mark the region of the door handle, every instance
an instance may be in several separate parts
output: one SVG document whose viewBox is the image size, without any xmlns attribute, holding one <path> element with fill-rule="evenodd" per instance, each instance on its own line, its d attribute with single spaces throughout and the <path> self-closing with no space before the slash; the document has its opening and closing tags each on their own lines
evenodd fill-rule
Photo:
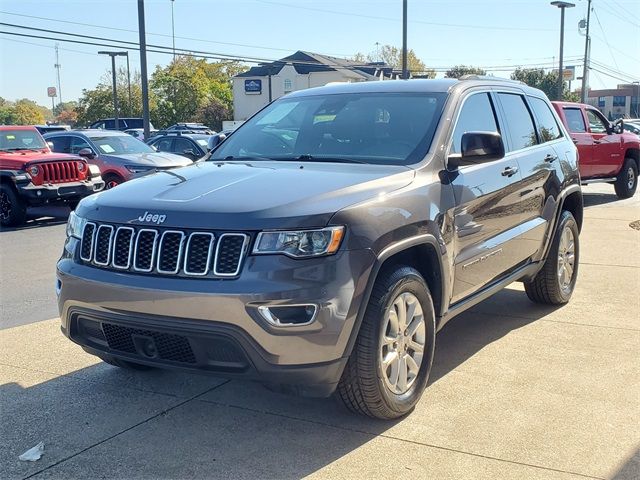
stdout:
<svg viewBox="0 0 640 480">
<path fill-rule="evenodd" d="M 558 158 L 556 155 L 548 154 L 544 159 L 545 162 L 550 163 L 554 162 Z"/>
<path fill-rule="evenodd" d="M 501 173 L 502 176 L 510 177 L 514 175 L 518 172 L 518 168 L 516 167 L 506 167 Z"/>
<path fill-rule="evenodd" d="M 600 140 L 593 140 L 593 143 L 596 144 L 600 144 L 603 142 Z"/>
</svg>

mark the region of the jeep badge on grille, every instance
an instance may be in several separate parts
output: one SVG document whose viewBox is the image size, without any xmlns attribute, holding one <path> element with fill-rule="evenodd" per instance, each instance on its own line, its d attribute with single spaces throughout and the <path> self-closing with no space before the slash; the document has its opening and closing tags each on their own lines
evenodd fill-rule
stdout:
<svg viewBox="0 0 640 480">
<path fill-rule="evenodd" d="M 165 215 L 150 213 L 147 211 L 136 219 L 141 222 L 149 222 L 154 223 L 158 225 L 162 224 L 165 220 L 166 219 L 166 215 Z"/>
</svg>

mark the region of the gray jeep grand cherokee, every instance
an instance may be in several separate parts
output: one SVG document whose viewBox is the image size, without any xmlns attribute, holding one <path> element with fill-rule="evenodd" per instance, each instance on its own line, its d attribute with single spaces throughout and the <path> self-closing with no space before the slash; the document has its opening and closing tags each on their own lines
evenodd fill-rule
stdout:
<svg viewBox="0 0 640 480">
<path fill-rule="evenodd" d="M 523 281 L 528 296 L 537 303 L 562 304 L 570 299 L 577 277 L 582 204 L 576 149 L 543 93 L 520 83 L 473 77 L 460 80 L 413 80 L 334 85 L 292 93 L 266 106 L 214 149 L 205 162 L 148 176 L 83 200 L 68 222 L 68 238 L 57 266 L 57 286 L 63 333 L 86 350 L 117 366 L 131 368 L 163 367 L 253 379 L 303 394 L 327 396 L 334 392 L 354 411 L 380 418 L 396 418 L 412 410 L 425 388 L 433 360 L 436 333 L 448 320 L 515 281 Z"/>
</svg>

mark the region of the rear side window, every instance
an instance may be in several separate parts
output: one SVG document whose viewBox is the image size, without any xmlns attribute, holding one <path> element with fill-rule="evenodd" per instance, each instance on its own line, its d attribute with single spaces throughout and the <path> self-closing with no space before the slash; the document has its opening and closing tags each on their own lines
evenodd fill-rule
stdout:
<svg viewBox="0 0 640 480">
<path fill-rule="evenodd" d="M 577 108 L 564 108 L 564 113 L 569 131 L 576 133 L 586 133 L 586 126 L 583 115 L 581 110 Z"/>
<path fill-rule="evenodd" d="M 54 136 L 46 139 L 48 143 L 49 142 L 53 143 L 52 151 L 59 153 L 70 153 L 70 142 L 71 138 L 68 136 Z"/>
<path fill-rule="evenodd" d="M 562 135 L 559 127 L 550 107 L 544 100 L 534 97 L 529 97 L 530 104 L 538 123 L 539 133 L 540 134 L 542 143 L 554 140 L 560 138 Z"/>
<path fill-rule="evenodd" d="M 183 138 L 176 138 L 174 141 L 174 146 L 173 151 L 180 154 L 185 153 L 186 150 L 193 150 L 195 151 L 196 149 L 192 143 L 187 139 Z"/>
<path fill-rule="evenodd" d="M 467 132 L 477 131 L 490 132 L 498 132 L 497 122 L 492 104 L 488 93 L 478 93 L 473 95 L 466 99 L 460 113 L 453 135 L 453 140 L 451 149 L 451 153 L 461 153 L 461 144 L 462 136 Z"/>
<path fill-rule="evenodd" d="M 506 123 L 505 129 L 507 129 L 509 133 L 511 141 L 511 145 L 506 149 L 509 151 L 515 151 L 538 144 L 537 136 L 532 118 L 522 95 L 506 93 L 499 93 L 498 95 L 505 115 Z"/>
</svg>

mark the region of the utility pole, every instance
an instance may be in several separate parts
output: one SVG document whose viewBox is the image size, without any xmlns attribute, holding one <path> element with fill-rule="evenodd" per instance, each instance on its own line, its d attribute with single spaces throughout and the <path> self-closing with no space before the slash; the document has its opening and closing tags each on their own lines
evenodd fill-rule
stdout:
<svg viewBox="0 0 640 480">
<path fill-rule="evenodd" d="M 173 60 L 175 64 L 176 55 L 175 46 L 175 35 L 174 14 L 174 1 L 176 0 L 171 0 L 171 12 L 172 32 L 172 38 L 173 56 Z"/>
<path fill-rule="evenodd" d="M 126 52 L 100 51 L 99 50 L 98 54 L 103 55 L 108 55 L 111 57 L 112 69 L 112 86 L 113 94 L 114 116 L 114 124 L 115 130 L 119 130 L 119 120 L 117 90 L 117 82 L 115 62 L 115 56 L 122 56 L 126 54 Z"/>
<path fill-rule="evenodd" d="M 129 104 L 128 113 L 131 117 L 133 114 L 132 104 L 131 85 L 130 68 L 129 57 L 129 53 L 130 52 L 126 51 L 127 67 L 127 71 L 128 93 L 128 102 Z"/>
<path fill-rule="evenodd" d="M 587 99 L 588 79 L 590 54 L 590 38 L 589 34 L 590 20 L 591 4 L 591 0 L 588 0 L 588 6 L 586 26 L 585 48 L 583 66 L 583 72 L 581 88 L 581 103 L 586 103 Z"/>
<path fill-rule="evenodd" d="M 407 0 L 403 0 L 403 28 L 402 61 L 402 79 L 409 79 L 408 65 L 407 51 Z"/>
<path fill-rule="evenodd" d="M 57 43 L 55 45 L 55 52 L 56 62 L 54 65 L 55 69 L 56 67 L 57 74 L 57 78 L 58 94 L 59 104 L 63 103 L 62 102 L 61 89 L 60 70 L 61 66 L 59 62 L 59 47 Z"/>
<path fill-rule="evenodd" d="M 143 121 L 144 133 L 144 138 L 148 139 L 150 135 L 149 104 L 148 91 L 147 63 L 146 52 L 146 38 L 145 29 L 144 6 L 144 0 L 138 0 L 139 39 L 140 49 L 141 77 Z"/>
</svg>

